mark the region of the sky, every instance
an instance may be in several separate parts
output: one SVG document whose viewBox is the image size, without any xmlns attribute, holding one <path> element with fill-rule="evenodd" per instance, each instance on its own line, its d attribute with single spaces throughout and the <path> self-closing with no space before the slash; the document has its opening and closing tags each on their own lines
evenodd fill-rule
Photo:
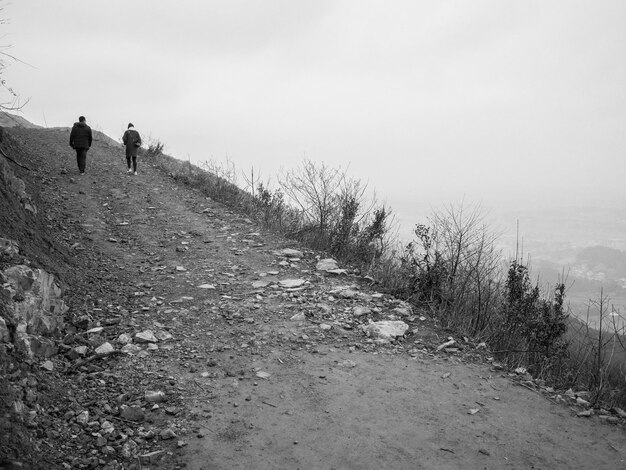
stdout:
<svg viewBox="0 0 626 470">
<path fill-rule="evenodd" d="M 489 208 L 504 204 L 530 209 L 569 203 L 608 201 L 622 205 L 626 197 L 626 3 L 622 0 L 427 1 L 415 0 L 357 1 L 299 0 L 169 0 L 16 0 L 3 2 L 2 44 L 22 62 L 9 63 L 2 76 L 28 103 L 19 114 L 38 125 L 69 126 L 83 114 L 92 127 L 119 139 L 130 120 L 146 138 L 163 141 L 169 154 L 194 162 L 231 160 L 242 172 L 253 168 L 272 183 L 280 169 L 295 168 L 305 157 L 335 167 L 348 167 L 351 175 L 366 182 L 404 219 L 424 208 L 463 201 Z"/>
</svg>

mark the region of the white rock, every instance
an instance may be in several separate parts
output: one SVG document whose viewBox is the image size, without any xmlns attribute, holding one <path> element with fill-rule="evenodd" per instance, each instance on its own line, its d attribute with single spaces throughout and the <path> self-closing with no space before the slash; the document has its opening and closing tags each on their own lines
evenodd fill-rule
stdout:
<svg viewBox="0 0 626 470">
<path fill-rule="evenodd" d="M 262 371 L 258 371 L 256 374 L 256 375 L 258 378 L 267 379 L 271 376 L 271 374 L 267 372 Z"/>
<path fill-rule="evenodd" d="M 349 368 L 353 368 L 357 366 L 357 363 L 351 360 L 345 360 L 338 362 L 337 366 L 338 365 L 340 367 Z"/>
<path fill-rule="evenodd" d="M 354 297 L 358 296 L 359 292 L 353 289 L 346 289 L 339 292 L 339 295 L 344 298 L 349 299 L 356 298 Z"/>
<path fill-rule="evenodd" d="M 302 279 L 286 279 L 284 280 L 280 280 L 279 283 L 280 286 L 286 288 L 294 288 L 302 286 L 306 281 Z"/>
<path fill-rule="evenodd" d="M 331 329 L 332 328 L 331 325 L 325 324 L 326 323 L 321 323 L 319 326 L 321 330 L 326 331 Z"/>
<path fill-rule="evenodd" d="M 76 416 L 76 421 L 78 424 L 85 425 L 89 420 L 89 412 L 85 410 L 86 411 L 83 411 Z"/>
<path fill-rule="evenodd" d="M 94 327 L 96 328 L 92 328 L 86 331 L 87 334 L 96 334 L 101 332 L 105 329 L 102 327 Z"/>
<path fill-rule="evenodd" d="M 73 348 L 73 349 L 77 354 L 81 356 L 85 356 L 86 355 L 88 351 L 88 347 L 84 345 L 79 346 Z"/>
<path fill-rule="evenodd" d="M 135 341 L 139 343 L 154 343 L 158 342 L 158 340 L 155 336 L 153 332 L 150 330 L 145 330 L 145 331 L 137 333 L 135 336 Z"/>
<path fill-rule="evenodd" d="M 393 312 L 398 315 L 402 317 L 410 317 L 413 313 L 412 309 L 410 305 L 406 303 L 403 303 L 403 304 L 393 309 Z"/>
<path fill-rule="evenodd" d="M 289 319 L 292 321 L 305 321 L 306 319 L 305 313 L 301 312 L 294 315 Z"/>
<path fill-rule="evenodd" d="M 183 266 L 176 266 L 176 271 L 183 272 L 187 271 L 185 267 Z"/>
<path fill-rule="evenodd" d="M 168 332 L 164 330 L 158 330 L 155 334 L 156 338 L 160 341 L 165 341 L 173 339 L 173 336 Z"/>
<path fill-rule="evenodd" d="M 121 333 L 123 334 L 120 334 L 117 340 L 117 342 L 124 345 L 128 344 L 132 342 L 132 336 L 126 333 Z"/>
<path fill-rule="evenodd" d="M 141 351 L 141 347 L 137 345 L 128 343 L 121 348 L 121 352 L 125 353 L 126 354 L 133 355 L 138 353 Z"/>
<path fill-rule="evenodd" d="M 353 316 L 358 317 L 369 314 L 371 313 L 371 309 L 369 307 L 357 306 L 353 308 Z"/>
<path fill-rule="evenodd" d="M 407 324 L 402 321 L 380 321 L 378 322 L 373 322 L 364 327 L 364 330 L 367 335 L 372 338 L 384 340 L 391 340 L 404 335 L 407 331 L 409 327 Z"/>
<path fill-rule="evenodd" d="M 257 280 L 252 283 L 252 287 L 256 289 L 261 288 L 263 288 L 267 286 L 272 282 L 268 281 L 262 280 Z"/>
<path fill-rule="evenodd" d="M 114 347 L 108 342 L 107 341 L 94 350 L 98 354 L 108 354 L 114 351 Z"/>
<path fill-rule="evenodd" d="M 5 319 L 2 317 L 0 317 L 0 343 L 9 343 L 10 341 L 10 332 L 6 323 Z"/>
<path fill-rule="evenodd" d="M 148 402 L 153 403 L 165 401 L 166 396 L 164 392 L 160 390 L 153 391 L 147 390 L 144 395 L 145 401 Z"/>
<path fill-rule="evenodd" d="M 325 258 L 327 259 L 322 259 L 318 261 L 316 265 L 316 269 L 320 271 L 325 271 L 338 269 L 338 265 L 336 261 L 334 259 L 330 258 Z"/>
<path fill-rule="evenodd" d="M 196 287 L 204 289 L 216 289 L 216 287 L 212 284 L 203 284 Z"/>
<path fill-rule="evenodd" d="M 287 248 L 284 249 L 275 251 L 274 250 L 274 255 L 279 256 L 283 256 L 293 258 L 301 258 L 304 256 L 302 252 L 298 250 Z"/>
<path fill-rule="evenodd" d="M 48 371 L 52 371 L 54 368 L 54 366 L 52 362 L 48 360 L 41 364 L 41 368 Z"/>
</svg>

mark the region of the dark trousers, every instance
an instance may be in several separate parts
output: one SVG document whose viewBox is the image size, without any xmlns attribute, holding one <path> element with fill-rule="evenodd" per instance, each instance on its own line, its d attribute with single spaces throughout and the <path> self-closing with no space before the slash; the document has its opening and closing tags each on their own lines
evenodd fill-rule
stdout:
<svg viewBox="0 0 626 470">
<path fill-rule="evenodd" d="M 131 157 L 132 159 L 133 171 L 136 171 L 137 169 L 137 156 L 132 156 L 132 157 L 127 155 L 126 157 L 127 165 L 127 166 L 130 170 L 131 166 Z"/>
<path fill-rule="evenodd" d="M 81 149 L 77 148 L 76 150 L 77 162 L 78 168 L 81 173 L 85 172 L 86 165 L 86 161 L 87 153 L 88 149 Z"/>
</svg>

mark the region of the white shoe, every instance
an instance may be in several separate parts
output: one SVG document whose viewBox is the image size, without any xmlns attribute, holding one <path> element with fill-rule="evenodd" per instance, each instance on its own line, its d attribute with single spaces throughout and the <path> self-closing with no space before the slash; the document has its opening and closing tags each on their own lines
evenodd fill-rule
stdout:
<svg viewBox="0 0 626 470">
<path fill-rule="evenodd" d="M 137 174 L 136 170 L 134 173 L 135 177 Z"/>
<path fill-rule="evenodd" d="M 130 167 L 127 172 L 127 173 L 131 174 L 129 173 L 132 173 L 132 169 Z"/>
</svg>

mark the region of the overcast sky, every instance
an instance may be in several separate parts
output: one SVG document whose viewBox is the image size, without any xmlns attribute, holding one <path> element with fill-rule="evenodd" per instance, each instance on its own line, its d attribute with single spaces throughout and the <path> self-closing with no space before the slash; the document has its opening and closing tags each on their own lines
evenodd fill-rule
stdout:
<svg viewBox="0 0 626 470">
<path fill-rule="evenodd" d="M 370 182 L 382 199 L 406 212 L 411 202 L 430 205 L 464 200 L 488 206 L 506 199 L 531 196 L 532 204 L 550 205 L 565 199 L 582 200 L 601 196 L 623 201 L 626 196 L 626 2 L 622 0 L 505 1 L 501 0 L 444 1 L 395 0 L 311 1 L 283 0 L 166 1 L 158 0 L 15 0 L 5 4 L 2 41 L 13 46 L 10 52 L 31 66 L 15 63 L 3 73 L 12 87 L 30 100 L 21 115 L 37 124 L 69 127 L 82 113 L 93 127 L 118 138 L 131 120 L 140 132 L 163 141 L 170 154 L 194 161 L 232 159 L 240 169 L 260 168 L 265 177 L 273 176 L 280 167 L 294 167 L 304 156 L 333 165 L 350 165 L 351 175 Z"/>
</svg>

